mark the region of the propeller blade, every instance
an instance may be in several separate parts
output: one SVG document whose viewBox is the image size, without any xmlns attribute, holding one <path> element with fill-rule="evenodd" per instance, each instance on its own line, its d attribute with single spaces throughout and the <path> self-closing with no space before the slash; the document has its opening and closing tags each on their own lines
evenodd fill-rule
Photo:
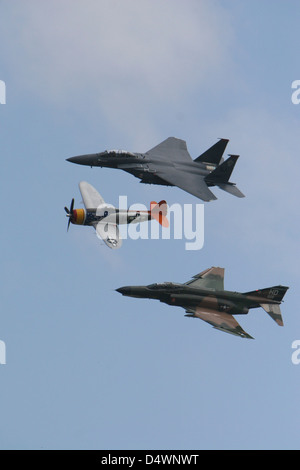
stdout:
<svg viewBox="0 0 300 470">
<path fill-rule="evenodd" d="M 67 232 L 69 229 L 69 228 L 73 214 L 74 202 L 74 198 L 72 198 L 71 205 L 70 204 L 70 209 L 68 209 L 65 205 L 64 209 L 67 214 L 67 217 L 69 217 L 67 228 Z"/>
</svg>

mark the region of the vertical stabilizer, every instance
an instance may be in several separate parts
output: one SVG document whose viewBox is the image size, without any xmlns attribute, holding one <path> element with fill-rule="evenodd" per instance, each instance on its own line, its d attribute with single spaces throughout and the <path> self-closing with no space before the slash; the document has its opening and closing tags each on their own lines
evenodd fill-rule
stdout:
<svg viewBox="0 0 300 470">
<path fill-rule="evenodd" d="M 199 162 L 208 163 L 216 166 L 219 165 L 222 158 L 224 152 L 229 141 L 228 139 L 220 139 L 219 141 L 194 160 L 195 162 Z"/>
<path fill-rule="evenodd" d="M 235 165 L 239 157 L 239 155 L 229 155 L 231 156 L 209 174 L 205 177 L 205 181 L 209 184 L 210 183 L 216 185 L 219 183 L 227 183 L 229 180 Z"/>
</svg>

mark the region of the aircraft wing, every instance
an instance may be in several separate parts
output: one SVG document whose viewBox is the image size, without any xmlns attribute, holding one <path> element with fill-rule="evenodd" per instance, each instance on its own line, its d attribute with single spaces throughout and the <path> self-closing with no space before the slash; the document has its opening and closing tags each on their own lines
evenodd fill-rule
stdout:
<svg viewBox="0 0 300 470">
<path fill-rule="evenodd" d="M 95 188 L 90 184 L 84 181 L 83 181 L 79 183 L 79 187 L 82 197 L 84 205 L 86 209 L 94 209 L 105 202 L 104 200 Z"/>
<path fill-rule="evenodd" d="M 173 166 L 167 167 L 159 167 L 156 172 L 157 175 L 169 183 L 180 188 L 189 193 L 197 197 L 206 202 L 217 199 L 215 195 L 211 192 L 207 185 L 202 176 L 195 174 L 191 172 L 180 170 Z"/>
<path fill-rule="evenodd" d="M 181 163 L 191 163 L 193 161 L 187 149 L 186 141 L 173 137 L 169 137 L 164 141 L 151 149 L 146 153 L 153 161 L 157 160 L 159 162 L 167 164 L 165 165 L 157 165 L 155 173 L 157 175 L 172 185 L 176 186 L 205 201 L 208 201 L 217 199 L 215 195 L 210 191 L 204 179 L 201 175 L 196 175 L 191 171 L 186 171 L 176 168 L 176 164 Z"/>
<path fill-rule="evenodd" d="M 216 267 L 212 267 L 205 270 L 198 274 L 193 276 L 191 280 L 185 283 L 191 287 L 200 288 L 206 288 L 218 290 L 224 290 L 224 268 Z"/>
<path fill-rule="evenodd" d="M 112 249 L 116 249 L 120 248 L 122 244 L 122 240 L 119 233 L 119 229 L 117 225 L 112 223 L 104 222 L 100 221 L 95 227 L 98 236 L 103 240 L 108 247 Z"/>
<path fill-rule="evenodd" d="M 167 162 L 180 162 L 189 161 L 189 162 L 193 161 L 187 149 L 187 146 L 185 141 L 174 137 L 170 137 L 165 140 L 145 153 L 155 159 L 156 158 L 159 160 L 163 160 Z"/>
<path fill-rule="evenodd" d="M 199 307 L 186 308 L 187 315 L 186 316 L 200 319 L 205 321 L 210 324 L 216 329 L 235 335 L 245 338 L 253 339 L 250 335 L 245 332 L 233 316 L 224 312 L 219 312 Z"/>
</svg>

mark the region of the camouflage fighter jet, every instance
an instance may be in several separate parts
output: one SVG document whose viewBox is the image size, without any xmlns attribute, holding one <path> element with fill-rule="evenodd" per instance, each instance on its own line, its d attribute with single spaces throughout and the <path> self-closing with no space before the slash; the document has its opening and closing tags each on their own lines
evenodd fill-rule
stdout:
<svg viewBox="0 0 300 470">
<path fill-rule="evenodd" d="M 222 331 L 246 338 L 254 339 L 245 332 L 233 316 L 234 315 L 244 315 L 248 313 L 249 309 L 262 307 L 279 326 L 283 326 L 282 318 L 280 308 L 280 304 L 288 288 L 281 285 L 254 291 L 243 293 L 233 292 L 224 290 L 224 269 L 219 267 L 212 267 L 196 275 L 189 281 L 183 284 L 172 283 L 152 284 L 145 286 L 130 286 L 122 287 L 116 290 L 123 295 L 132 297 L 156 299 L 169 305 L 184 307 L 187 313 L 185 316 L 204 320 L 215 328 Z"/>
<path fill-rule="evenodd" d="M 139 223 L 153 219 L 156 219 L 162 226 L 166 227 L 170 226 L 167 217 L 167 205 L 166 201 L 161 201 L 157 203 L 153 201 L 150 204 L 150 211 L 134 210 L 126 210 L 116 209 L 113 205 L 106 203 L 102 197 L 92 185 L 82 180 L 79 186 L 85 208 L 74 209 L 74 197 L 69 208 L 65 207 L 66 215 L 69 219 L 67 229 L 69 229 L 70 223 L 78 225 L 86 225 L 94 227 L 98 236 L 102 239 L 109 248 L 115 249 L 120 248 L 122 244 L 122 240 L 119 233 L 118 224 Z"/>
<path fill-rule="evenodd" d="M 231 174 L 239 156 L 230 154 L 229 158 L 225 162 L 222 157 L 228 143 L 228 139 L 221 139 L 193 161 L 188 151 L 186 142 L 177 138 L 170 137 L 145 153 L 133 153 L 121 150 L 110 150 L 98 153 L 71 157 L 67 161 L 83 165 L 105 167 L 122 169 L 140 179 L 142 183 L 176 186 L 204 201 L 208 201 L 217 199 L 208 187 L 216 186 L 238 197 L 244 197 L 243 193 L 236 187 L 235 183 L 229 182 Z"/>
</svg>

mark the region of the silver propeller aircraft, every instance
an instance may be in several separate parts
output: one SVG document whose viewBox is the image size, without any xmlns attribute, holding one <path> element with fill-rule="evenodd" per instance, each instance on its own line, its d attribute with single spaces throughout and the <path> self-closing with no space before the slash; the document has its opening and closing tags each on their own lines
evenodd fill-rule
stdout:
<svg viewBox="0 0 300 470">
<path fill-rule="evenodd" d="M 116 209 L 113 205 L 106 203 L 102 197 L 92 185 L 86 182 L 82 181 L 79 186 L 85 208 L 74 209 L 74 198 L 72 199 L 70 208 L 64 207 L 66 214 L 69 219 L 67 229 L 69 229 L 70 223 L 78 225 L 86 225 L 94 227 L 98 235 L 105 243 L 110 248 L 115 249 L 120 248 L 122 244 L 122 240 L 119 233 L 118 224 L 124 224 L 139 223 L 153 219 L 157 220 L 163 227 L 168 227 L 169 223 L 167 217 L 167 205 L 166 201 L 156 202 L 151 202 L 149 211 L 122 210 Z"/>
<path fill-rule="evenodd" d="M 280 305 L 288 287 L 279 285 L 272 287 L 254 291 L 242 293 L 224 290 L 224 268 L 216 267 L 212 267 L 196 275 L 190 280 L 184 284 L 174 283 L 151 284 L 147 286 L 124 286 L 115 290 L 125 296 L 154 299 L 172 306 L 179 306 L 185 309 L 187 317 L 198 318 L 207 322 L 217 329 L 240 337 L 253 339 L 249 334 L 245 332 L 236 320 L 233 315 L 244 315 L 248 313 L 249 309 L 262 307 L 279 326 L 283 326 Z"/>
<path fill-rule="evenodd" d="M 71 157 L 67 161 L 83 165 L 122 169 L 140 179 L 142 183 L 176 186 L 204 201 L 208 201 L 217 199 L 209 188 L 216 186 L 229 193 L 240 198 L 245 196 L 229 179 L 239 156 L 229 154 L 229 158 L 224 161 L 222 157 L 229 139 L 221 139 L 193 161 L 190 155 L 185 141 L 174 137 L 170 137 L 145 153 L 136 153 L 120 150 L 110 150 L 98 153 Z"/>
</svg>

